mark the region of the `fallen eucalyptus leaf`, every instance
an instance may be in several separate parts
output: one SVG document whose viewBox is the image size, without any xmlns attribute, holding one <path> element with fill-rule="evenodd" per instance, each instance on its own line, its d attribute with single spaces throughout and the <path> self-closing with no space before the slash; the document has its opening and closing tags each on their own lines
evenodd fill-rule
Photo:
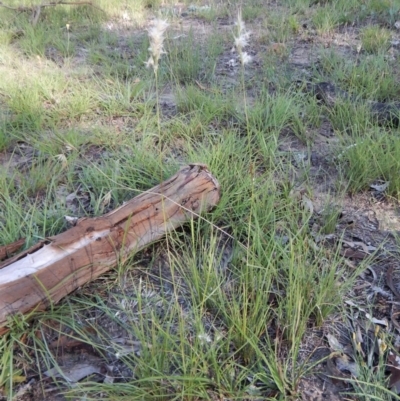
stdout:
<svg viewBox="0 0 400 401">
<path fill-rule="evenodd" d="M 368 319 L 373 323 L 378 325 L 386 327 L 388 326 L 388 322 L 386 318 L 380 320 L 373 317 L 368 313 L 366 313 L 365 316 Z"/>
<path fill-rule="evenodd" d="M 358 365 L 354 362 L 351 361 L 349 357 L 345 354 L 343 354 L 335 358 L 336 367 L 342 372 L 345 373 L 346 371 L 350 373 L 353 377 L 358 377 L 359 373 Z"/>
<path fill-rule="evenodd" d="M 387 359 L 387 368 L 388 366 L 390 372 L 389 387 L 392 391 L 398 393 L 396 394 L 400 394 L 400 357 L 392 352 L 390 352 Z"/>
<path fill-rule="evenodd" d="M 381 184 L 371 184 L 370 187 L 371 188 L 379 192 L 383 192 L 389 187 L 390 183 L 390 181 L 388 181 Z"/>
<path fill-rule="evenodd" d="M 60 377 L 66 380 L 71 383 L 75 383 L 88 376 L 94 373 L 100 373 L 100 368 L 91 364 L 83 363 L 78 363 L 71 367 L 67 369 L 62 367 L 55 367 L 44 372 L 46 376 L 55 378 L 56 377 Z"/>
<path fill-rule="evenodd" d="M 326 336 L 327 338 L 331 349 L 338 352 L 343 352 L 344 350 L 343 346 L 340 344 L 336 337 L 330 334 L 327 334 Z"/>
<path fill-rule="evenodd" d="M 304 208 L 310 212 L 310 215 L 312 215 L 314 211 L 314 207 L 312 202 L 307 196 L 303 194 L 302 197 L 302 201 Z"/>
</svg>

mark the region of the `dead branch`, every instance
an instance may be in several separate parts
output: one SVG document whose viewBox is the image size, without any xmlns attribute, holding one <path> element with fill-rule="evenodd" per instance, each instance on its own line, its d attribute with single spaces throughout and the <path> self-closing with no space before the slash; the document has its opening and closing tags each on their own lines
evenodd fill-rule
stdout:
<svg viewBox="0 0 400 401">
<path fill-rule="evenodd" d="M 182 169 L 173 177 L 152 189 L 141 194 L 117 209 L 101 217 L 80 219 L 75 227 L 44 241 L 0 264 L 0 334 L 5 332 L 8 318 L 18 313 L 26 314 L 34 310 L 42 310 L 51 304 L 56 303 L 65 296 L 84 284 L 96 278 L 119 263 L 123 262 L 134 253 L 191 219 L 198 217 L 201 212 L 212 209 L 219 201 L 219 184 L 204 165 L 193 164 Z"/>
</svg>

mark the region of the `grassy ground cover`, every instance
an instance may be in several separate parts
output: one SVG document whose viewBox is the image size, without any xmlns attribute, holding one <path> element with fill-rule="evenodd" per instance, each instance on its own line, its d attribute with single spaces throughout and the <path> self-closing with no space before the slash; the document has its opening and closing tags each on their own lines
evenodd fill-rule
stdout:
<svg viewBox="0 0 400 401">
<path fill-rule="evenodd" d="M 390 104 L 399 100 L 400 4 L 397 0 L 350 0 L 328 1 L 297 0 L 197 1 L 144 0 L 40 5 L 39 1 L 11 0 L 0 3 L 0 246 L 26 237 L 26 247 L 69 228 L 65 216 L 99 216 L 167 178 L 188 162 L 204 162 L 221 184 L 222 198 L 216 209 L 141 252 L 100 279 L 81 288 L 49 310 L 26 318 L 14 316 L 10 332 L 0 338 L 0 399 L 15 400 L 254 400 L 313 399 L 392 400 L 400 393 L 399 245 L 400 147 L 398 126 L 379 124 L 370 107 L 375 102 Z M 308 83 L 328 82 L 344 92 L 328 105 L 306 90 Z"/>
</svg>

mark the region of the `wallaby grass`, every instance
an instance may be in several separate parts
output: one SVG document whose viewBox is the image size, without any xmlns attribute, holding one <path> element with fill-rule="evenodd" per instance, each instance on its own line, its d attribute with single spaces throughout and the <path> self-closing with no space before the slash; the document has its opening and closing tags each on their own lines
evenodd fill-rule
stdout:
<svg viewBox="0 0 400 401">
<path fill-rule="evenodd" d="M 238 54 L 231 52 L 234 28 L 220 31 L 217 19 L 235 19 L 240 2 L 211 2 L 210 8 L 194 8 L 191 14 L 207 27 L 184 29 L 166 1 L 142 0 L 124 4 L 103 0 L 96 3 L 104 12 L 89 6 L 60 6 L 44 8 L 36 26 L 32 26 L 29 13 L 0 8 L 0 126 L 0 151 L 8 156 L 0 171 L 0 245 L 26 237 L 26 247 L 68 228 L 64 216 L 71 214 L 66 195 L 83 191 L 88 201 L 77 208 L 79 217 L 100 215 L 174 174 L 183 163 L 204 162 L 222 186 L 222 198 L 214 211 L 172 233 L 150 250 L 155 254 L 146 266 L 144 253 L 116 267 L 109 275 L 72 295 L 48 311 L 33 313 L 34 321 L 15 316 L 10 333 L 0 338 L 0 385 L 11 400 L 30 367 L 35 366 L 40 379 L 48 369 L 58 368 L 60 390 L 70 397 L 111 400 L 158 399 L 293 399 L 300 395 L 300 383 L 320 360 L 302 352 L 307 333 L 341 310 L 344 298 L 369 260 L 363 261 L 355 271 L 348 268 L 336 247 L 326 248 L 314 242 L 311 227 L 312 211 L 306 205 L 301 190 L 313 199 L 314 183 L 306 166 L 297 176 L 282 147 L 282 133 L 291 134 L 310 154 L 314 133 L 326 118 L 339 139 L 332 153 L 331 167 L 336 169 L 339 187 L 354 195 L 377 181 L 390 181 L 387 193 L 396 200 L 400 195 L 398 129 L 378 128 L 364 100 L 394 100 L 400 90 L 393 62 L 382 52 L 389 40 L 388 30 L 398 7 L 394 2 L 380 2 L 287 0 L 273 12 L 260 0 L 251 0 L 241 7 L 244 22 L 256 22 L 269 31 L 260 44 L 283 43 L 282 53 L 264 52 L 255 76 L 247 68 L 227 70 L 232 82 L 226 84 L 217 68 Z M 320 68 L 314 74 L 320 80 L 330 80 L 361 101 L 342 99 L 330 110 L 295 88 L 287 61 L 293 41 L 308 21 L 323 36 L 348 23 L 363 23 L 373 16 L 375 26 L 365 26 L 361 32 L 362 50 L 355 58 L 338 55 L 334 50 L 318 49 Z M 129 370 L 131 381 L 122 375 L 113 383 L 90 377 L 76 384 L 68 384 L 48 333 L 90 345 L 99 356 Z M 175 25 L 166 34 L 165 50 L 156 75 L 145 68 L 150 43 L 143 28 L 152 15 L 167 15 Z M 355 384 L 358 399 L 388 397 L 383 368 L 373 378 L 371 369 L 363 369 Z M 329 195 L 318 236 L 334 232 L 340 210 L 334 206 L 345 194 L 340 191 Z M 123 347 L 101 323 L 104 315 L 132 342 Z M 149 269 L 161 254 L 165 259 L 169 277 L 160 276 L 155 284 Z M 165 88 L 172 88 L 174 112 L 166 117 L 160 98 Z M 232 246 L 231 261 L 223 263 L 220 249 Z M 132 273 L 137 266 L 147 273 L 139 276 Z M 20 6 L 22 2 L 15 0 L 9 6 Z"/>
<path fill-rule="evenodd" d="M 351 140 L 347 139 L 345 141 L 346 145 L 338 157 L 344 172 L 349 180 L 349 189 L 354 193 L 368 188 L 370 184 L 381 180 L 390 182 L 387 192 L 395 198 L 398 198 L 400 189 L 398 176 L 395 172 L 399 167 L 399 147 L 398 138 L 389 136 L 380 129 L 375 128 L 368 131 L 361 131 L 358 135 L 353 136 Z"/>
<path fill-rule="evenodd" d="M 323 76 L 328 76 L 333 81 L 348 88 L 346 90 L 357 97 L 358 96 L 368 99 L 373 99 L 383 101 L 392 99 L 396 97 L 399 90 L 399 84 L 396 78 L 396 71 L 394 61 L 388 62 L 387 57 L 382 54 L 378 54 L 372 58 L 367 55 L 360 55 L 357 60 L 352 60 L 329 50 L 321 50 L 321 64 Z"/>
<path fill-rule="evenodd" d="M 383 53 L 387 51 L 389 47 L 389 41 L 391 36 L 390 31 L 384 28 L 377 26 L 370 26 L 364 28 L 361 33 L 361 39 L 362 45 L 365 50 L 370 53 L 376 53 L 383 52 Z"/>
</svg>

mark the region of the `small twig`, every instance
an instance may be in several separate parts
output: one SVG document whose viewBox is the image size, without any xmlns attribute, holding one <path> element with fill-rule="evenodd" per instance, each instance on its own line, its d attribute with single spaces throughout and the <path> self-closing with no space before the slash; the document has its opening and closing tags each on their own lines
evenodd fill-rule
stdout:
<svg viewBox="0 0 400 401">
<path fill-rule="evenodd" d="M 34 11 L 33 9 L 32 16 L 32 26 L 36 26 L 40 16 L 41 12 L 41 6 L 39 5 Z"/>
<path fill-rule="evenodd" d="M 195 80 L 196 85 L 202 90 L 211 93 L 215 94 L 219 92 L 218 91 L 214 89 L 209 88 L 201 84 L 199 81 Z"/>
<path fill-rule="evenodd" d="M 392 265 L 390 265 L 387 270 L 386 277 L 386 283 L 387 285 L 391 290 L 397 299 L 398 300 L 400 300 L 400 294 L 393 282 L 393 276 L 394 266 Z"/>
</svg>

